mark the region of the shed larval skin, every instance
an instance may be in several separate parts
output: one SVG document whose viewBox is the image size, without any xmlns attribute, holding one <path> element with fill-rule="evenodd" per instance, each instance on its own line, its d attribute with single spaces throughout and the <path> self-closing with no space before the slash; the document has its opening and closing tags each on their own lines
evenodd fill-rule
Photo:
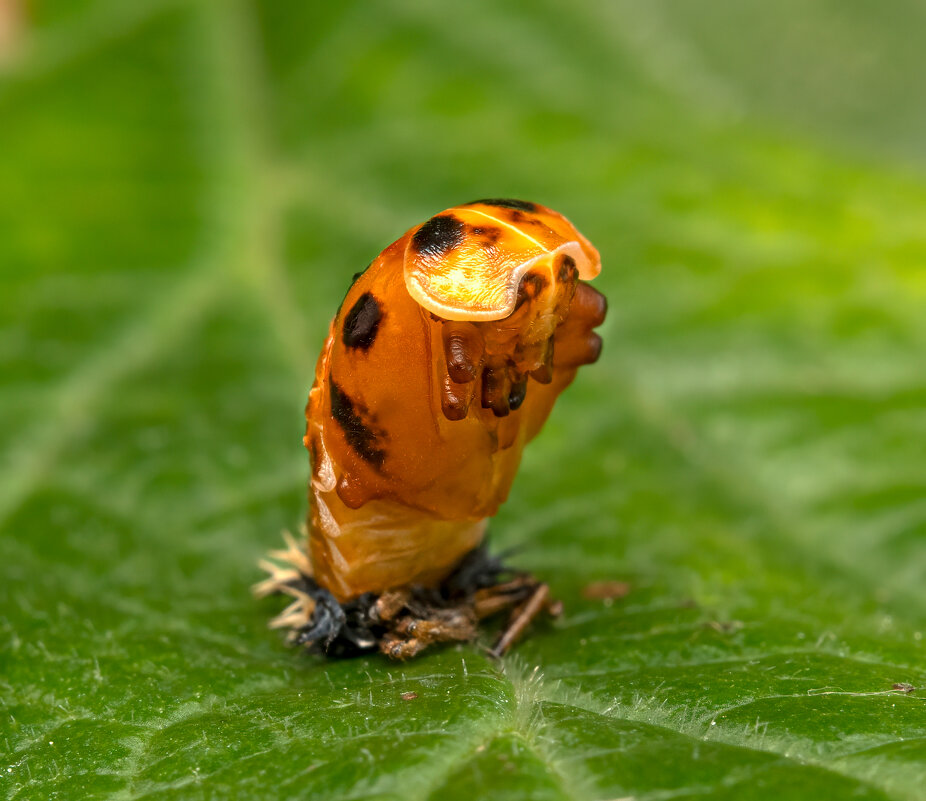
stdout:
<svg viewBox="0 0 926 801">
<path fill-rule="evenodd" d="M 379 593 L 410 585 L 437 586 L 484 537 L 487 521 L 507 498 L 525 444 L 539 432 L 558 395 L 573 379 L 579 366 L 597 360 L 602 340 L 591 330 L 604 320 L 605 298 L 584 282 L 600 272 L 599 252 L 561 214 L 524 201 L 485 200 L 450 209 L 413 228 L 391 245 L 355 280 L 330 327 L 309 397 L 305 443 L 312 457 L 309 522 L 309 552 L 316 582 L 342 603 L 368 592 Z"/>
</svg>

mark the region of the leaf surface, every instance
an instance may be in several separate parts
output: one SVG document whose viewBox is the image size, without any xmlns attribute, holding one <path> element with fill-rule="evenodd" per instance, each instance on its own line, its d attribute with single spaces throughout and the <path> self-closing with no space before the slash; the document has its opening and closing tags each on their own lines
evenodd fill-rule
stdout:
<svg viewBox="0 0 926 801">
<path fill-rule="evenodd" d="M 926 550 L 926 264 L 923 94 L 920 8 L 902 3 L 887 13 L 871 4 L 641 3 L 517 4 L 340 4 L 89 0 L 36 4 L 0 77 L 0 352 L 3 362 L 0 426 L 0 790 L 3 798 L 633 799 L 926 799 Z M 352 275 L 409 226 L 452 204 L 484 196 L 527 197 L 565 212 L 603 252 L 599 285 L 611 301 L 601 362 L 582 371 L 527 454 L 510 499 L 491 527 L 494 547 L 520 546 L 516 561 L 548 581 L 567 609 L 560 622 L 540 627 L 499 665 L 476 646 L 437 650 L 405 665 L 372 658 L 334 663 L 288 650 L 264 624 L 280 605 L 249 598 L 257 558 L 303 517 L 307 461 L 301 445 L 302 408 L 325 329 Z M 626 581 L 626 598 L 591 599 L 582 591 L 593 581 Z"/>
</svg>

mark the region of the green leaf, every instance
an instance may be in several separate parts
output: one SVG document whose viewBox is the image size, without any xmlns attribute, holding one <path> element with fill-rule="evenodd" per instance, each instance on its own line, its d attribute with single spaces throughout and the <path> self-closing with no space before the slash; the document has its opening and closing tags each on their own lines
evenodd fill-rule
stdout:
<svg viewBox="0 0 926 801">
<path fill-rule="evenodd" d="M 926 202 L 922 9 L 913 5 L 699 2 L 388 4 L 154 0 L 33 3 L 0 75 L 0 454 L 0 793 L 4 798 L 633 799 L 695 798 L 926 799 L 926 550 Z M 499 665 L 476 645 L 436 650 L 404 665 L 374 657 L 336 663 L 289 650 L 265 625 L 280 603 L 250 599 L 258 558 L 303 519 L 308 463 L 301 443 L 302 409 L 326 326 L 352 275 L 401 232 L 440 209 L 479 196 L 528 197 L 564 211 L 601 249 L 605 267 L 597 284 L 611 300 L 602 361 L 582 371 L 525 457 L 510 500 L 491 527 L 494 547 L 520 546 L 516 561 L 548 581 L 567 610 L 558 623 L 540 626 Z M 588 599 L 582 590 L 593 581 L 627 581 L 626 598 Z"/>
</svg>

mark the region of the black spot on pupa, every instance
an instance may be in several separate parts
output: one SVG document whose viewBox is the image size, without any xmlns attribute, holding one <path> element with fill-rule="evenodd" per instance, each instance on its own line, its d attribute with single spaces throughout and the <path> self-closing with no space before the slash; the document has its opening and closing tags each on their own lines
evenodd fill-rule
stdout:
<svg viewBox="0 0 926 801">
<path fill-rule="evenodd" d="M 578 271 L 574 259 L 568 255 L 562 255 L 559 266 L 558 277 L 559 281 L 565 283 L 578 276 Z"/>
<path fill-rule="evenodd" d="M 548 279 L 540 273 L 530 272 L 524 275 L 519 285 L 517 299 L 515 308 L 520 307 L 525 301 L 534 299 L 541 294 L 548 285 Z"/>
<path fill-rule="evenodd" d="M 421 226 L 413 236 L 412 245 L 416 252 L 422 255 L 434 257 L 442 257 L 463 241 L 465 234 L 465 225 L 453 215 L 447 214 L 432 217 Z"/>
<path fill-rule="evenodd" d="M 380 305 L 371 292 L 365 292 L 358 299 L 347 314 L 343 323 L 342 340 L 345 345 L 351 348 L 359 348 L 365 351 L 372 345 L 377 333 L 382 316 Z"/>
<path fill-rule="evenodd" d="M 537 208 L 536 204 L 526 201 L 514 199 L 498 198 L 491 198 L 472 201 L 464 205 L 473 205 L 480 204 L 507 208 L 530 212 L 536 212 Z"/>
<path fill-rule="evenodd" d="M 377 469 L 381 469 L 387 453 L 381 448 L 377 447 L 379 440 L 377 433 L 364 422 L 351 398 L 345 394 L 333 379 L 329 379 L 329 387 L 331 410 L 332 416 L 342 430 L 349 446 L 362 458 Z"/>
<path fill-rule="evenodd" d="M 529 272 L 522 278 L 522 283 L 533 296 L 539 295 L 548 285 L 548 279 L 540 273 L 533 272 Z"/>
<path fill-rule="evenodd" d="M 480 240 L 480 245 L 485 248 L 493 246 L 502 238 L 503 234 L 502 229 L 492 226 L 478 226 L 470 229 L 470 233 L 475 236 Z"/>
</svg>

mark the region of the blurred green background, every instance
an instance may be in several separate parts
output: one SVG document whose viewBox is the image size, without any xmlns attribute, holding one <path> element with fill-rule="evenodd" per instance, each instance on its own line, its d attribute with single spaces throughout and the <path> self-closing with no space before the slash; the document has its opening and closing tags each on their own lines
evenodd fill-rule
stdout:
<svg viewBox="0 0 926 801">
<path fill-rule="evenodd" d="M 926 47 L 926 5 L 917 1 L 746 0 L 466 3 L 311 3 L 233 0 L 0 0 L 0 795 L 12 799 L 291 799 L 926 798 L 926 691 L 926 654 Z M 524 197 L 563 211 L 602 251 L 604 269 L 596 284 L 611 300 L 602 361 L 582 371 L 527 454 L 510 500 L 492 526 L 495 546 L 523 545 L 518 562 L 548 580 L 567 607 L 562 621 L 539 629 L 500 665 L 475 646 L 438 650 L 404 666 L 375 658 L 333 663 L 288 650 L 264 624 L 280 605 L 249 598 L 257 558 L 303 518 L 308 461 L 301 444 L 302 410 L 323 335 L 352 275 L 404 230 L 446 207 L 481 196 Z M 583 597 L 581 588 L 598 579 L 629 582 L 628 597 L 607 603 Z"/>
</svg>

